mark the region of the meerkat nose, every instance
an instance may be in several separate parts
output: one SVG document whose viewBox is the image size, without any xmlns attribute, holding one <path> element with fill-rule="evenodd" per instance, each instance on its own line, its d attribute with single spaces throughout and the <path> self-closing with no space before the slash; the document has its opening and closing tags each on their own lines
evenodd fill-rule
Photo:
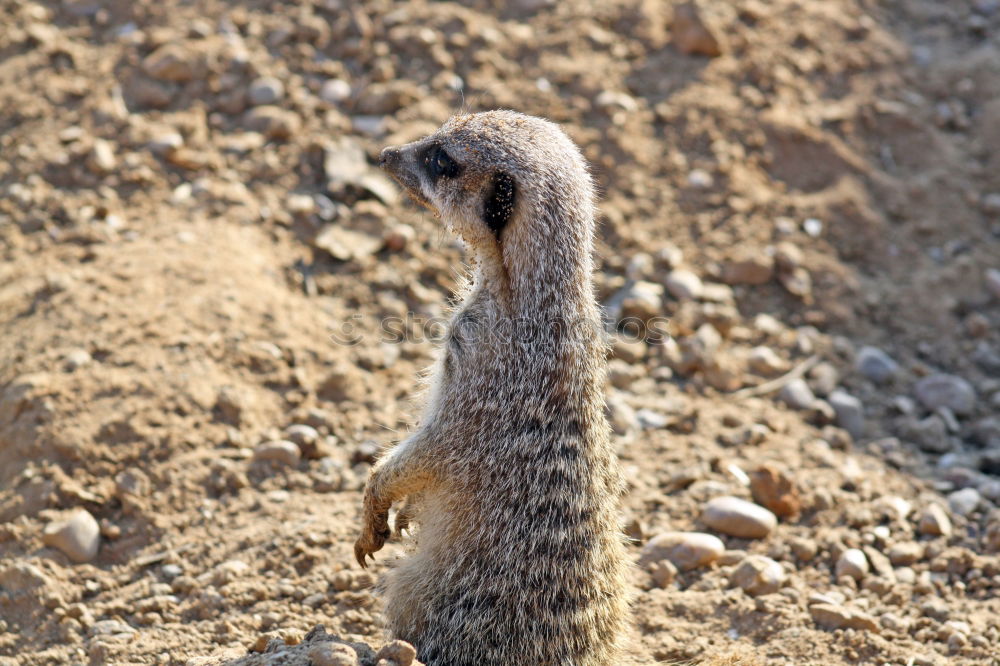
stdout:
<svg viewBox="0 0 1000 666">
<path fill-rule="evenodd" d="M 394 146 L 390 146 L 383 149 L 380 154 L 379 161 L 379 167 L 383 168 L 394 165 L 398 160 L 400 156 L 400 149 Z"/>
</svg>

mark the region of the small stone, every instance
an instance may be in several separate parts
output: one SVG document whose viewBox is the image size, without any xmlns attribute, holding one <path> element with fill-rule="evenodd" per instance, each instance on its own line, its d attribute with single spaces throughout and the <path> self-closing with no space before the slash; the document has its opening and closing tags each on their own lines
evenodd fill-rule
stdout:
<svg viewBox="0 0 1000 666">
<path fill-rule="evenodd" d="M 618 335 L 613 337 L 612 348 L 613 358 L 620 359 L 630 364 L 640 363 L 645 358 L 647 351 L 647 347 L 646 343 L 639 339 L 631 339 L 624 336 Z"/>
<path fill-rule="evenodd" d="M 327 252 L 335 259 L 342 261 L 348 261 L 370 256 L 378 251 L 383 244 L 380 238 L 355 230 L 345 228 L 337 224 L 330 224 L 323 228 L 313 241 L 315 246 Z"/>
<path fill-rule="evenodd" d="M 726 262 L 722 265 L 720 277 L 721 281 L 730 285 L 759 285 L 767 283 L 773 277 L 773 258 L 761 253 L 747 255 Z"/>
<path fill-rule="evenodd" d="M 166 44 L 149 54 L 143 61 L 143 69 L 150 76 L 155 79 L 166 81 L 182 83 L 192 80 L 195 76 L 196 69 L 191 53 L 182 46 L 177 44 Z"/>
<path fill-rule="evenodd" d="M 920 560 L 923 555 L 923 547 L 920 543 L 911 541 L 895 543 L 888 551 L 888 556 L 893 566 L 908 566 Z"/>
<path fill-rule="evenodd" d="M 917 444 L 921 450 L 933 453 L 948 453 L 952 447 L 952 442 L 948 435 L 947 428 L 944 421 L 940 416 L 935 414 L 921 420 L 906 418 L 899 423 L 899 435 Z"/>
<path fill-rule="evenodd" d="M 667 243 L 656 252 L 656 258 L 661 261 L 669 268 L 678 268 L 683 262 L 683 251 L 678 247 L 671 243 Z"/>
<path fill-rule="evenodd" d="M 840 379 L 837 369 L 830 363 L 823 362 L 818 364 L 811 369 L 808 374 L 808 383 L 816 395 L 826 397 L 830 395 L 836 389 Z"/>
<path fill-rule="evenodd" d="M 824 226 L 822 221 L 816 218 L 808 218 L 803 221 L 802 227 L 805 233 L 811 237 L 815 238 L 820 236 Z"/>
<path fill-rule="evenodd" d="M 701 279 L 697 275 L 690 271 L 682 269 L 675 269 L 668 274 L 665 280 L 665 285 L 668 291 L 673 297 L 679 301 L 688 301 L 700 299 L 703 287 Z"/>
<path fill-rule="evenodd" d="M 744 538 L 764 538 L 776 527 L 777 521 L 776 516 L 770 511 L 763 507 L 733 496 L 724 496 L 713 499 L 707 503 L 702 514 L 702 521 L 711 528 L 728 535 Z"/>
<path fill-rule="evenodd" d="M 992 268 L 987 268 L 984 274 L 984 279 L 987 289 L 995 300 L 1000 300 L 1000 270 Z"/>
<path fill-rule="evenodd" d="M 108 173 L 115 169 L 117 163 L 112 145 L 109 141 L 102 139 L 95 139 L 87 164 L 94 173 L 101 174 Z"/>
<path fill-rule="evenodd" d="M 801 249 L 789 241 L 784 241 L 777 244 L 775 248 L 774 257 L 778 269 L 784 271 L 790 271 L 802 265 L 803 261 L 803 255 Z"/>
<path fill-rule="evenodd" d="M 322 642 L 318 644 L 310 646 L 308 650 L 308 656 L 312 666 L 357 666 L 359 662 L 357 654 L 352 648 L 343 643 Z"/>
<path fill-rule="evenodd" d="M 816 398 L 806 382 L 802 379 L 794 379 L 786 384 L 781 390 L 778 395 L 779 399 L 795 409 L 808 409 L 816 402 Z"/>
<path fill-rule="evenodd" d="M 706 189 L 712 187 L 714 180 L 711 174 L 707 170 L 695 168 L 691 170 L 687 175 L 688 184 L 699 189 Z"/>
<path fill-rule="evenodd" d="M 397 666 L 411 666 L 416 656 L 416 650 L 410 643 L 400 640 L 394 640 L 383 647 L 376 655 L 376 659 L 386 659 L 391 661 Z"/>
<path fill-rule="evenodd" d="M 351 89 L 350 84 L 343 80 L 339 79 L 331 79 L 324 82 L 319 92 L 319 96 L 322 100 L 331 104 L 338 104 L 350 98 L 351 94 Z"/>
<path fill-rule="evenodd" d="M 952 531 L 952 524 L 950 519 L 942 507 L 935 504 L 931 504 L 925 510 L 921 517 L 919 524 L 919 530 L 921 534 L 933 536 L 949 536 Z"/>
<path fill-rule="evenodd" d="M 283 98 L 285 94 L 284 84 L 279 79 L 272 77 L 262 77 L 252 81 L 248 89 L 248 99 L 251 105 L 256 106 L 275 104 Z"/>
<path fill-rule="evenodd" d="M 899 369 L 898 363 L 882 350 L 874 347 L 866 346 L 859 350 L 855 360 L 855 368 L 866 378 L 876 383 L 885 383 L 894 377 Z"/>
<path fill-rule="evenodd" d="M 966 517 L 973 513 L 980 505 L 983 499 L 979 491 L 975 488 L 969 487 L 950 493 L 947 497 L 950 510 L 955 514 L 964 517 Z"/>
<path fill-rule="evenodd" d="M 946 407 L 952 410 L 957 415 L 967 415 L 974 411 L 976 399 L 976 394 L 971 384 L 961 377 L 947 374 L 934 374 L 923 378 L 917 382 L 914 391 L 917 398 L 927 409 L 933 411 L 941 407 Z"/>
<path fill-rule="evenodd" d="M 835 566 L 835 576 L 838 580 L 843 576 L 848 576 L 859 582 L 869 571 L 869 562 L 863 551 L 852 548 L 846 550 L 840 557 Z"/>
<path fill-rule="evenodd" d="M 816 556 L 819 550 L 818 544 L 812 539 L 801 537 L 790 539 L 789 545 L 796 558 L 803 562 L 809 562 Z"/>
<path fill-rule="evenodd" d="M 675 7 L 672 26 L 673 43 L 681 53 L 701 55 L 712 57 L 720 56 L 723 51 L 724 44 L 721 33 L 705 19 L 697 2 L 689 2 Z"/>
<path fill-rule="evenodd" d="M 864 433 L 864 412 L 861 401 L 843 390 L 837 389 L 829 394 L 827 400 L 836 413 L 836 424 L 850 433 L 855 439 L 859 439 Z"/>
<path fill-rule="evenodd" d="M 412 226 L 404 223 L 400 223 L 393 226 L 386 234 L 384 238 L 384 242 L 386 249 L 392 252 L 402 252 L 414 241 L 416 234 Z"/>
<path fill-rule="evenodd" d="M 752 596 L 775 593 L 780 589 L 786 578 L 785 572 L 780 563 L 770 558 L 759 555 L 750 555 L 739 564 L 730 576 L 730 582 L 739 587 Z"/>
<path fill-rule="evenodd" d="M 100 527 L 95 518 L 86 510 L 80 509 L 67 520 L 52 523 L 46 527 L 43 533 L 43 543 L 48 546 L 54 547 L 61 551 L 75 563 L 82 563 L 91 561 L 98 553 L 100 541 Z"/>
<path fill-rule="evenodd" d="M 650 573 L 653 582 L 658 588 L 665 589 L 675 580 L 678 573 L 677 567 L 668 559 L 664 559 L 654 564 Z"/>
<path fill-rule="evenodd" d="M 766 376 L 771 376 L 787 372 L 790 366 L 788 362 L 780 357 L 774 350 L 769 347 L 763 346 L 757 346 L 750 350 L 747 358 L 750 369 L 755 373 Z"/>
<path fill-rule="evenodd" d="M 875 619 L 865 613 L 834 604 L 821 603 L 809 605 L 809 612 L 815 622 L 821 627 L 832 630 L 847 628 L 876 632 L 878 631 L 878 624 Z"/>
<path fill-rule="evenodd" d="M 299 463 L 301 458 L 301 452 L 299 448 L 295 443 L 285 440 L 276 440 L 259 445 L 254 451 L 254 460 L 259 461 L 272 461 L 295 468 Z"/>
<path fill-rule="evenodd" d="M 254 108 L 245 115 L 245 126 L 250 130 L 262 133 L 269 139 L 278 140 L 285 140 L 290 138 L 298 132 L 301 126 L 301 121 L 298 115 L 292 111 L 271 105 L 262 105 Z"/>
<path fill-rule="evenodd" d="M 92 362 L 92 357 L 86 350 L 77 348 L 70 351 L 63 357 L 63 366 L 68 372 L 72 372 Z"/>
<path fill-rule="evenodd" d="M 789 517 L 797 515 L 801 510 L 801 500 L 798 490 L 787 475 L 774 467 L 767 465 L 762 465 L 750 474 L 750 488 L 754 501 L 780 517 Z"/>
<path fill-rule="evenodd" d="M 710 564 L 719 559 L 725 549 L 722 541 L 713 535 L 694 532 L 666 532 L 653 537 L 642 549 L 639 564 L 645 566 L 666 559 L 683 572 Z"/>
</svg>

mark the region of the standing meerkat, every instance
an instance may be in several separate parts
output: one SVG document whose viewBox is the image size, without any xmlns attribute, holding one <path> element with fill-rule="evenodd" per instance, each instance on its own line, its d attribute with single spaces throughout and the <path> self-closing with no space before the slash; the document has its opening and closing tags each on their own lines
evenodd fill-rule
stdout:
<svg viewBox="0 0 1000 666">
<path fill-rule="evenodd" d="M 624 487 L 604 412 L 606 342 L 591 280 L 595 197 L 587 166 L 577 147 L 555 124 L 511 111 L 454 116 L 432 135 L 404 146 L 383 149 L 379 163 L 417 200 L 431 209 L 468 245 L 474 267 L 433 372 L 428 403 L 415 433 L 387 452 L 373 468 L 365 490 L 362 532 L 354 552 L 363 567 L 389 536 L 388 513 L 393 502 L 420 497 L 413 519 L 419 526 L 415 551 L 390 570 L 383 584 L 388 628 L 393 636 L 413 643 L 427 666 L 608 666 L 618 663 L 619 641 L 628 615 L 626 552 L 616 513 Z M 409 520 L 409 502 L 397 525 Z"/>
</svg>

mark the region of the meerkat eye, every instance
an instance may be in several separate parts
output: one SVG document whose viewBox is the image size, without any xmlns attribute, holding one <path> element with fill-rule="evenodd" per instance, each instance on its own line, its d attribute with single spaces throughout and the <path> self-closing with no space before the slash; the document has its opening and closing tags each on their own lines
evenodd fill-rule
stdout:
<svg viewBox="0 0 1000 666">
<path fill-rule="evenodd" d="M 425 158 L 425 164 L 431 177 L 435 180 L 442 176 L 452 178 L 458 175 L 459 171 L 459 166 L 447 153 L 444 149 L 438 146 L 429 151 Z"/>
</svg>

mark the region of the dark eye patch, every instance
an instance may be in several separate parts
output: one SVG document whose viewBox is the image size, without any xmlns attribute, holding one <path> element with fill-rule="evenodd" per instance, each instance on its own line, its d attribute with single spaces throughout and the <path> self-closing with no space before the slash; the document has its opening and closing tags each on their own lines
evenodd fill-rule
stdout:
<svg viewBox="0 0 1000 666">
<path fill-rule="evenodd" d="M 424 163 L 429 175 L 433 181 L 437 181 L 441 177 L 454 178 L 459 174 L 460 170 L 458 163 L 453 160 L 441 146 L 434 146 L 429 149 L 424 158 Z"/>
<path fill-rule="evenodd" d="M 493 232 L 498 240 L 502 231 L 508 223 L 513 212 L 516 199 L 516 183 L 511 176 L 503 172 L 496 172 L 485 198 L 483 217 L 485 222 Z"/>
</svg>

